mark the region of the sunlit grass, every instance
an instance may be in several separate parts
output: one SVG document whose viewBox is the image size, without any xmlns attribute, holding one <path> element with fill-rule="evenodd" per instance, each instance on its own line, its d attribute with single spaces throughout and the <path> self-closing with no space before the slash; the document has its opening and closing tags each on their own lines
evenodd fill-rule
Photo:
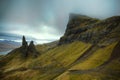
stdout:
<svg viewBox="0 0 120 80">
<path fill-rule="evenodd" d="M 85 60 L 79 63 L 73 67 L 72 66 L 73 71 L 74 69 L 77 70 L 85 70 L 95 68 L 100 65 L 107 61 L 109 59 L 113 49 L 114 49 L 114 48 L 116 44 L 117 43 L 114 43 L 104 48 L 100 48 L 97 50 L 90 56 Z"/>
</svg>

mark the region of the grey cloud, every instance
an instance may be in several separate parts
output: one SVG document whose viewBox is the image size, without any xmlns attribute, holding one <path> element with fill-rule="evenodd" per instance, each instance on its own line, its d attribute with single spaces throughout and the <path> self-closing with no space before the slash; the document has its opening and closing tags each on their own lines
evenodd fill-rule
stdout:
<svg viewBox="0 0 120 80">
<path fill-rule="evenodd" d="M 27 25 L 27 27 L 17 26 L 12 30 L 21 31 L 26 31 L 27 28 L 29 30 L 24 34 L 32 34 L 37 33 L 35 34 L 40 34 L 44 33 L 45 35 L 45 31 L 47 31 L 47 34 L 54 34 L 59 36 L 59 37 L 63 35 L 69 18 L 69 14 L 72 13 L 77 13 L 86 15 L 97 18 L 101 18 L 103 19 L 112 16 L 116 15 L 120 15 L 120 0 L 0 0 L 0 23 L 6 24 L 10 23 L 14 25 L 14 24 Z M 9 33 L 12 29 L 8 29 L 12 27 L 9 27 L 9 25 L 7 26 L 1 26 L 3 24 L 0 24 L 0 28 L 0 32 L 5 32 L 6 29 Z M 44 30 L 44 29 L 45 25 L 46 26 L 51 28 L 48 29 L 50 30 Z M 54 31 L 49 31 L 52 29 L 54 29 Z"/>
</svg>

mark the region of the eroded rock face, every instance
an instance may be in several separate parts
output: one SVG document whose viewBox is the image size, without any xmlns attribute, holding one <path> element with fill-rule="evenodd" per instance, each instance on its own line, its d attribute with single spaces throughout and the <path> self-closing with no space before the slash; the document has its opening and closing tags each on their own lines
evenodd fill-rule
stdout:
<svg viewBox="0 0 120 80">
<path fill-rule="evenodd" d="M 38 53 L 36 49 L 33 41 L 31 41 L 28 47 L 28 54 L 34 56 L 32 57 L 37 57 L 39 53 Z"/>
<path fill-rule="evenodd" d="M 25 38 L 25 36 L 23 36 L 22 41 L 22 46 L 25 46 L 23 45 L 28 46 L 27 42 Z"/>
<path fill-rule="evenodd" d="M 23 35 L 22 41 L 22 45 L 20 49 L 21 49 L 22 56 L 25 57 L 31 56 L 36 57 L 37 57 L 39 53 L 38 53 L 36 49 L 33 41 L 30 42 L 29 47 L 28 44 L 24 36 Z"/>
<path fill-rule="evenodd" d="M 21 51 L 23 56 L 26 57 L 27 55 L 28 48 L 28 44 L 25 38 L 25 36 L 23 36 L 22 41 Z"/>
<path fill-rule="evenodd" d="M 115 16 L 115 17 L 112 17 L 104 20 L 98 20 L 98 19 L 90 18 L 91 17 L 83 16 L 83 15 L 79 15 L 78 14 L 76 15 L 76 14 L 72 14 L 72 15 L 70 15 L 69 22 L 68 22 L 67 29 L 66 30 L 64 36 L 61 37 L 59 43 L 60 46 L 61 44 L 66 44 L 66 43 L 69 43 L 74 41 L 77 41 L 78 40 L 78 41 L 88 42 L 93 44 L 95 44 L 99 42 L 103 39 L 104 42 L 106 40 L 108 43 L 109 41 L 111 41 L 111 39 L 117 39 L 118 37 L 120 37 L 119 33 L 120 34 L 120 16 Z M 118 34 L 117 36 L 115 34 Z M 108 42 L 107 40 L 109 40 Z M 110 39 L 107 39 L 110 38 Z M 112 38 L 111 37 L 112 37 Z"/>
</svg>

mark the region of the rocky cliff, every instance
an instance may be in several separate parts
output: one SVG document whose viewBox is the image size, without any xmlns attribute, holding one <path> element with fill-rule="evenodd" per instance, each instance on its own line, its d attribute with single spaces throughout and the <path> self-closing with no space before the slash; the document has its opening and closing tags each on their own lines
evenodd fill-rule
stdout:
<svg viewBox="0 0 120 80">
<path fill-rule="evenodd" d="M 82 15 L 74 14 L 70 14 L 69 21 L 67 25 L 67 28 L 65 33 L 63 37 L 60 38 L 60 40 L 59 45 L 69 43 L 77 40 L 79 41 L 88 42 L 94 44 L 102 42 L 102 43 L 107 41 L 107 43 L 110 43 L 111 41 L 118 40 L 120 39 L 120 16 L 116 16 L 108 18 L 104 20 L 101 20 L 92 18 Z"/>
</svg>

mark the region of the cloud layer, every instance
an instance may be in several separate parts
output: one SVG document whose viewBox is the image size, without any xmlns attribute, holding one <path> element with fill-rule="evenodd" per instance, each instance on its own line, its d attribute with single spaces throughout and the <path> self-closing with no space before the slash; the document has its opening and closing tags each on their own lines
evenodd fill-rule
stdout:
<svg viewBox="0 0 120 80">
<path fill-rule="evenodd" d="M 87 15 L 92 17 L 104 19 L 105 18 L 116 15 L 120 15 L 120 0 L 0 0 L 0 32 L 3 33 L 8 33 L 20 35 L 24 35 L 38 39 L 55 40 L 59 39 L 59 37 L 63 35 L 68 21 L 69 14 L 72 13 L 77 13 Z"/>
</svg>

